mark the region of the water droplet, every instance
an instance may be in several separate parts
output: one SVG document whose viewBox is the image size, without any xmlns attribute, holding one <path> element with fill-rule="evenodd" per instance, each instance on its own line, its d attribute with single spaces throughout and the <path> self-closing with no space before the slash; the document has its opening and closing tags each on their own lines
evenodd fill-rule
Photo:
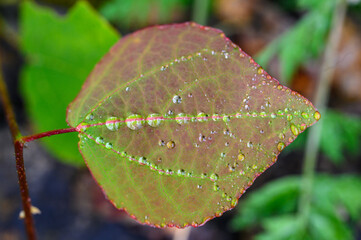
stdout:
<svg viewBox="0 0 361 240">
<path fill-rule="evenodd" d="M 287 114 L 287 120 L 290 121 L 294 118 L 293 117 L 291 114 Z"/>
<path fill-rule="evenodd" d="M 186 173 L 184 169 L 180 169 L 177 171 L 177 175 L 180 176 L 185 176 Z"/>
<path fill-rule="evenodd" d="M 301 116 L 306 119 L 309 118 L 309 114 L 305 112 L 302 112 Z"/>
<path fill-rule="evenodd" d="M 154 113 L 149 115 L 148 116 L 146 120 L 149 126 L 154 127 L 158 127 L 164 120 L 164 119 L 160 114 Z"/>
<path fill-rule="evenodd" d="M 231 201 L 231 206 L 234 207 L 238 204 L 238 199 L 236 198 Z"/>
<path fill-rule="evenodd" d="M 198 190 L 199 189 L 202 189 L 202 185 L 197 185 Z"/>
<path fill-rule="evenodd" d="M 210 176 L 210 180 L 215 181 L 216 181 L 220 178 L 219 177 L 216 173 L 212 173 Z"/>
<path fill-rule="evenodd" d="M 168 141 L 167 144 L 166 143 L 168 149 L 173 149 L 175 146 L 175 142 L 173 141 Z"/>
<path fill-rule="evenodd" d="M 261 128 L 260 133 L 263 134 L 264 132 L 263 128 L 262 130 Z"/>
<path fill-rule="evenodd" d="M 147 163 L 147 161 L 145 157 L 139 157 L 138 162 L 139 163 L 142 165 L 148 164 Z"/>
<path fill-rule="evenodd" d="M 229 146 L 230 144 L 231 143 L 227 142 L 226 141 L 225 146 Z"/>
<path fill-rule="evenodd" d="M 293 124 L 291 124 L 291 130 L 294 135 L 297 136 L 299 135 L 299 131 L 297 127 Z"/>
<path fill-rule="evenodd" d="M 214 122 L 215 121 L 218 121 L 222 118 L 218 115 L 220 114 L 213 114 L 212 118 Z"/>
<path fill-rule="evenodd" d="M 235 171 L 235 167 L 231 165 L 228 165 L 229 172 L 234 172 Z"/>
<path fill-rule="evenodd" d="M 173 98 L 173 103 L 180 104 L 182 102 L 182 98 L 178 95 L 175 95 Z"/>
<path fill-rule="evenodd" d="M 106 121 L 106 126 L 110 131 L 114 131 L 118 130 L 121 124 L 124 120 L 116 117 L 109 117 Z"/>
<path fill-rule="evenodd" d="M 137 114 L 132 114 L 125 120 L 126 122 L 127 127 L 131 129 L 132 130 L 137 130 L 143 127 L 145 123 L 145 122 L 141 115 Z"/>
<path fill-rule="evenodd" d="M 316 121 L 317 119 L 317 121 L 321 118 L 321 114 L 317 111 L 314 113 L 314 117 Z"/>
<path fill-rule="evenodd" d="M 276 118 L 276 114 L 275 113 L 271 113 L 271 118 Z"/>
<path fill-rule="evenodd" d="M 284 139 L 285 137 L 286 136 L 282 133 L 278 133 L 280 134 L 278 135 L 280 139 Z"/>
<path fill-rule="evenodd" d="M 130 89 L 130 87 L 126 87 L 125 90 L 126 91 L 128 92 Z"/>
<path fill-rule="evenodd" d="M 228 122 L 231 120 L 231 117 L 227 115 L 223 115 L 223 121 L 227 123 Z"/>
<path fill-rule="evenodd" d="M 102 137 L 98 137 L 95 139 L 96 143 L 100 144 L 104 144 L 104 139 Z"/>
<path fill-rule="evenodd" d="M 126 157 L 127 155 L 128 154 L 124 151 L 120 152 L 120 154 L 122 157 Z"/>
<path fill-rule="evenodd" d="M 171 116 L 175 113 L 171 110 L 168 110 L 167 115 L 169 116 Z"/>
<path fill-rule="evenodd" d="M 239 173 L 241 176 L 245 175 L 245 173 L 242 169 Z"/>
<path fill-rule="evenodd" d="M 300 130 L 303 131 L 307 128 L 307 125 L 303 123 L 303 124 L 300 125 Z"/>
<path fill-rule="evenodd" d="M 226 153 L 222 152 L 221 155 L 221 157 L 225 157 L 226 155 Z"/>
<path fill-rule="evenodd" d="M 173 173 L 174 172 L 170 169 L 166 169 L 165 172 L 167 175 L 172 175 Z"/>
<path fill-rule="evenodd" d="M 189 122 L 189 117 L 185 116 L 187 115 L 183 113 L 179 113 L 176 117 L 176 122 L 181 125 Z"/>
<path fill-rule="evenodd" d="M 247 147 L 252 148 L 253 147 L 253 143 L 249 141 L 247 144 Z"/>
<path fill-rule="evenodd" d="M 277 147 L 278 151 L 282 151 L 285 147 L 285 144 L 283 142 L 279 142 L 277 145 Z"/>
<path fill-rule="evenodd" d="M 105 145 L 106 148 L 108 149 L 112 149 L 113 147 L 112 143 L 107 142 Z"/>
<path fill-rule="evenodd" d="M 245 158 L 244 154 L 240 153 L 238 156 L 238 160 L 241 161 L 243 161 Z"/>
<path fill-rule="evenodd" d="M 220 188 L 216 183 L 213 187 L 214 191 L 219 191 L 220 189 Z"/>
<path fill-rule="evenodd" d="M 208 120 L 207 118 L 207 114 L 206 114 L 202 112 L 201 112 L 199 113 L 198 113 L 197 117 L 197 121 L 202 122 L 204 122 Z"/>
<path fill-rule="evenodd" d="M 263 71 L 262 67 L 259 67 L 257 70 L 258 75 L 259 74 L 263 74 L 264 70 Z"/>
<path fill-rule="evenodd" d="M 158 143 L 159 146 L 164 146 L 165 144 L 166 143 L 162 140 L 159 140 Z"/>
<path fill-rule="evenodd" d="M 86 119 L 91 121 L 94 120 L 94 115 L 92 114 L 90 114 L 86 116 Z"/>
<path fill-rule="evenodd" d="M 191 92 L 190 94 L 189 92 L 188 97 L 192 97 L 193 96 Z"/>
<path fill-rule="evenodd" d="M 247 110 L 251 110 L 250 109 L 249 105 L 245 105 L 245 107 L 243 107 Z"/>
<path fill-rule="evenodd" d="M 199 141 L 202 142 L 206 141 L 206 137 L 200 133 L 199 136 Z"/>
</svg>

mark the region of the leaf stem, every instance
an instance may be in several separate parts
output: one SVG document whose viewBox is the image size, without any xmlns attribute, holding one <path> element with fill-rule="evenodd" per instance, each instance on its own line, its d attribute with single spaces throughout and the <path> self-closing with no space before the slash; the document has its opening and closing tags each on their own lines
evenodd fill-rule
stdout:
<svg viewBox="0 0 361 240">
<path fill-rule="evenodd" d="M 22 202 L 23 207 L 25 215 L 24 221 L 26 233 L 29 240 L 35 240 L 36 238 L 35 228 L 31 211 L 31 200 L 29 196 L 28 187 L 27 183 L 23 157 L 23 147 L 24 143 L 20 140 L 22 136 L 15 118 L 15 115 L 13 109 L 2 73 L 1 58 L 0 61 L 0 100 L 4 108 L 6 119 L 8 123 L 12 137 L 15 151 L 16 161 L 16 167 L 18 176 L 18 180 Z"/>
<path fill-rule="evenodd" d="M 192 12 L 192 20 L 202 25 L 206 25 L 207 24 L 207 20 L 209 9 L 210 1 L 208 0 L 194 0 L 194 2 Z"/>
<path fill-rule="evenodd" d="M 45 137 L 47 137 L 55 135 L 67 133 L 71 132 L 75 132 L 77 131 L 76 128 L 67 128 L 63 129 L 53 130 L 49 131 L 40 133 L 27 136 L 24 136 L 19 139 L 24 142 L 28 142 L 32 141 Z"/>
<path fill-rule="evenodd" d="M 324 58 L 322 63 L 320 76 L 315 97 L 314 103 L 322 114 L 324 114 L 327 107 L 327 103 L 329 96 L 330 88 L 330 84 L 335 71 L 337 51 L 339 44 L 343 25 L 346 13 L 347 5 L 346 0 L 339 0 L 336 5 L 334 11 L 332 26 L 325 50 Z M 306 224 L 308 219 L 311 207 L 311 201 L 317 156 L 320 142 L 323 121 L 321 121 L 311 129 L 307 138 L 303 169 L 303 177 L 300 191 L 299 208 L 299 214 L 302 218 L 303 222 Z"/>
</svg>

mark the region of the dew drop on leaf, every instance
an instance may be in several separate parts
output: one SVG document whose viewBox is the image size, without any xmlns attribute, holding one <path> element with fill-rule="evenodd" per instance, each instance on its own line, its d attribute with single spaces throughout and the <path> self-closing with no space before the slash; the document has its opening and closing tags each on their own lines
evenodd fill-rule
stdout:
<svg viewBox="0 0 361 240">
<path fill-rule="evenodd" d="M 282 151 L 285 147 L 285 144 L 283 142 L 279 142 L 277 145 L 277 147 L 278 151 Z"/>
<path fill-rule="evenodd" d="M 105 145 L 106 148 L 108 149 L 112 149 L 113 147 L 112 143 L 107 142 Z"/>
<path fill-rule="evenodd" d="M 291 133 L 292 131 L 293 135 L 298 136 L 299 135 L 299 131 L 297 127 L 298 126 L 296 126 L 293 124 L 291 124 Z"/>
<path fill-rule="evenodd" d="M 314 117 L 316 121 L 317 119 L 317 121 L 321 118 L 321 114 L 317 111 L 314 113 Z"/>
<path fill-rule="evenodd" d="M 132 130 L 136 130 L 141 129 L 144 125 L 145 122 L 141 115 L 136 114 L 132 114 L 125 120 L 126 122 L 127 127 L 131 129 Z"/>
<path fill-rule="evenodd" d="M 182 102 L 182 98 L 180 96 L 176 95 L 173 97 L 173 103 L 180 104 Z"/>
<path fill-rule="evenodd" d="M 146 122 L 147 122 L 149 126 L 153 127 L 157 127 L 164 121 L 163 117 L 160 114 L 154 113 L 149 115 L 148 116 L 146 120 Z"/>
<path fill-rule="evenodd" d="M 114 131 L 118 130 L 121 124 L 124 120 L 121 119 L 116 117 L 109 117 L 106 121 L 106 126 L 110 131 Z"/>
<path fill-rule="evenodd" d="M 213 181 L 217 181 L 219 177 L 217 174 L 213 173 L 210 175 L 210 179 Z"/>
<path fill-rule="evenodd" d="M 173 141 L 168 141 L 166 145 L 168 149 L 173 149 L 175 146 L 175 142 Z"/>
</svg>

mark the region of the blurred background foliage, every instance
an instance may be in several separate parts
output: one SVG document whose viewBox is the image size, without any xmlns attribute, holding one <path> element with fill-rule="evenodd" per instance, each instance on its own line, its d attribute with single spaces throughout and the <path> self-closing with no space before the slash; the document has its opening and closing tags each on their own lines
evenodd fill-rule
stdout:
<svg viewBox="0 0 361 240">
<path fill-rule="evenodd" d="M 66 107 L 75 97 L 85 79 L 96 63 L 121 36 L 150 25 L 188 21 L 192 20 L 221 29 L 246 52 L 256 57 L 256 61 L 268 72 L 285 84 L 310 99 L 314 99 L 315 89 L 320 73 L 328 69 L 321 69 L 324 52 L 332 25 L 335 8 L 340 0 L 121 0 L 92 0 L 86 1 L 56 0 L 23 1 L 15 0 L 0 0 L 0 53 L 3 63 L 3 69 L 20 121 L 24 128 L 30 127 L 32 133 L 66 127 L 65 119 Z M 300 192 L 302 188 L 301 169 L 307 135 L 307 131 L 299 136 L 279 157 L 277 164 L 262 175 L 240 200 L 238 208 L 198 229 L 192 230 L 191 239 L 335 239 L 361 239 L 361 163 L 360 159 L 361 139 L 361 6 L 360 0 L 347 0 L 348 10 L 341 37 L 341 43 L 337 51 L 338 57 L 335 65 L 327 111 L 322 112 L 322 133 L 320 141 L 320 150 L 312 192 L 311 213 L 305 217 L 299 213 Z M 43 146 L 58 160 L 75 167 L 85 166 L 77 149 L 77 136 L 65 135 L 42 140 Z M 143 226 L 144 233 L 141 237 L 157 239 L 169 239 L 172 234 L 159 230 L 149 233 Z M 107 213 L 110 222 L 124 223 L 111 215 Z M 0 226 L 0 231 L 7 232 L 9 228 Z M 128 239 L 136 239 L 140 236 L 127 235 Z M 1 127 L 5 129 L 5 122 L 1 116 Z M 0 224 L 6 225 L 6 219 L 0 219 Z M 99 209 L 98 201 L 92 209 Z M 81 171 L 74 167 L 74 172 Z M 6 235 L 0 235 L 0 240 Z"/>
</svg>

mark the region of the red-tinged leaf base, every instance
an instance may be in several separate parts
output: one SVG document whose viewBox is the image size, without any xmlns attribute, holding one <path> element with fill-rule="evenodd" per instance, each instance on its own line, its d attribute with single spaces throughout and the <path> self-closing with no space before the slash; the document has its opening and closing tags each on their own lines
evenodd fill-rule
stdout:
<svg viewBox="0 0 361 240">
<path fill-rule="evenodd" d="M 80 139 L 79 148 L 91 172 L 108 197 L 117 208 L 123 208 L 140 222 L 159 227 L 170 226 L 184 227 L 189 225 L 198 226 L 232 208 L 237 204 L 238 199 L 259 175 L 275 162 L 279 153 L 302 132 L 321 117 L 308 100 L 287 88 L 282 86 L 218 30 L 190 23 L 147 28 L 121 39 L 93 70 L 75 101 L 69 106 L 67 120 L 70 125 L 77 128 Z"/>
</svg>

